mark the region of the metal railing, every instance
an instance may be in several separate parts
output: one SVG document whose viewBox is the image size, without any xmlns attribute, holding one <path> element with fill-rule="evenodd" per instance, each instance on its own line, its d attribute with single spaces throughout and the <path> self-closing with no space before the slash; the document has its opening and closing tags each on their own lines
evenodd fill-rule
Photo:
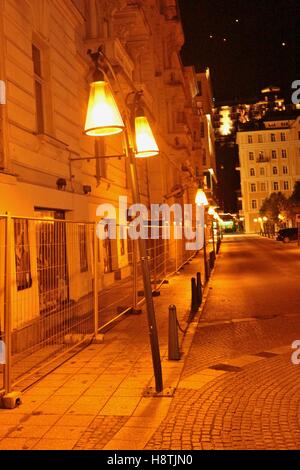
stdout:
<svg viewBox="0 0 300 470">
<path fill-rule="evenodd" d="M 142 276 L 137 241 L 123 240 L 98 239 L 96 235 L 96 224 L 44 218 L 30 218 L 7 216 L 0 216 L 0 340 L 5 346 L 5 365 L 0 364 L 0 391 L 9 392 L 15 386 L 23 388 L 51 370 L 51 364 L 56 366 L 59 362 L 90 342 L 97 333 L 106 331 L 117 319 L 129 312 L 140 308 L 144 301 Z M 147 252 L 150 263 L 153 292 L 158 291 L 164 281 L 179 270 L 196 253 L 185 250 L 185 240 L 148 239 L 147 244 Z"/>
</svg>

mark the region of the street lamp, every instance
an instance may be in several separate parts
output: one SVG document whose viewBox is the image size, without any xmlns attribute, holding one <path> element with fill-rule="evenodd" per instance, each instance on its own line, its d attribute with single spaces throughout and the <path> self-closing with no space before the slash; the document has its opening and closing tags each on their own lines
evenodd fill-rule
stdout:
<svg viewBox="0 0 300 470">
<path fill-rule="evenodd" d="M 204 270 L 205 282 L 207 282 L 209 278 L 207 262 L 206 240 L 205 227 L 205 215 L 204 213 L 203 228 L 203 245 L 204 265 Z M 195 201 L 195 202 L 197 206 L 205 208 L 205 206 L 208 206 L 208 201 L 205 193 L 201 187 L 199 184 L 199 186 L 196 194 Z"/>
<path fill-rule="evenodd" d="M 98 137 L 113 135 L 123 132 L 125 149 L 125 156 L 129 161 L 130 172 L 133 200 L 134 204 L 140 204 L 140 198 L 135 157 L 148 157 L 159 154 L 159 150 L 148 121 L 141 106 L 141 92 L 134 92 L 134 104 L 131 117 L 127 110 L 125 98 L 116 75 L 110 62 L 101 47 L 95 52 L 87 51 L 94 63 L 95 70 L 90 88 L 90 92 L 84 132 L 88 135 Z M 147 312 L 148 324 L 156 390 L 157 394 L 163 390 L 162 371 L 158 338 L 149 267 L 146 245 L 144 238 L 138 237 L 139 247 Z M 119 90 L 124 107 L 124 122 L 110 86 L 106 78 L 109 70 Z M 135 133 L 132 129 L 132 121 L 135 125 Z"/>
</svg>

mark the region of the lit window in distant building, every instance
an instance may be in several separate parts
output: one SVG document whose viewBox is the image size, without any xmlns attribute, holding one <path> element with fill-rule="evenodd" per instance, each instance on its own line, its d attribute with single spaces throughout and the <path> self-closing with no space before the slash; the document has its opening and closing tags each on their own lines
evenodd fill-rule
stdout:
<svg viewBox="0 0 300 470">
<path fill-rule="evenodd" d="M 265 168 L 261 167 L 263 168 L 260 168 L 260 175 L 263 176 L 265 175 Z"/>
<path fill-rule="evenodd" d="M 266 183 L 261 183 L 261 191 L 263 192 L 267 191 L 267 188 Z"/>
<path fill-rule="evenodd" d="M 227 106 L 223 106 L 220 111 L 221 120 L 220 121 L 220 131 L 221 135 L 225 136 L 231 134 L 233 127 L 233 122 L 231 118 L 231 111 L 229 107 Z"/>
<path fill-rule="evenodd" d="M 283 148 L 281 152 L 282 158 L 287 158 L 287 151 L 284 149 Z"/>
<path fill-rule="evenodd" d="M 253 143 L 253 137 L 250 135 L 248 135 L 248 141 L 249 145 L 251 143 Z"/>
<path fill-rule="evenodd" d="M 250 176 L 255 176 L 255 170 L 256 169 L 252 168 L 250 170 Z"/>
<path fill-rule="evenodd" d="M 249 160 L 252 161 L 254 160 L 254 153 L 253 152 L 249 152 Z"/>
<path fill-rule="evenodd" d="M 262 135 L 258 135 L 258 142 L 261 143 L 263 142 L 263 136 Z"/>
<path fill-rule="evenodd" d="M 264 161 L 264 153 L 265 152 L 261 151 L 260 150 L 258 160 L 260 161 Z"/>
<path fill-rule="evenodd" d="M 277 167 L 273 167 L 272 171 L 273 173 L 273 175 L 277 175 L 278 173 L 278 168 Z"/>
<path fill-rule="evenodd" d="M 275 142 L 276 141 L 276 137 L 275 134 L 272 133 L 271 136 L 271 142 Z"/>
<path fill-rule="evenodd" d="M 276 159 L 277 158 L 277 154 L 276 150 L 272 150 L 271 154 L 272 158 L 272 159 Z"/>
<path fill-rule="evenodd" d="M 251 208 L 253 209 L 257 209 L 257 200 L 252 200 L 251 203 Z"/>
<path fill-rule="evenodd" d="M 287 166 L 283 166 L 283 174 L 288 174 L 288 167 Z"/>
<path fill-rule="evenodd" d="M 250 189 L 251 187 L 251 192 L 256 192 L 256 184 L 255 183 L 251 183 Z"/>
<path fill-rule="evenodd" d="M 288 181 L 284 181 L 283 186 L 284 186 L 284 190 L 289 190 L 289 182 Z"/>
<path fill-rule="evenodd" d="M 278 182 L 274 182 L 273 185 L 273 189 L 274 191 L 278 191 L 279 189 L 279 183 Z"/>
<path fill-rule="evenodd" d="M 281 141 L 286 141 L 286 135 L 283 131 L 281 134 Z"/>
</svg>

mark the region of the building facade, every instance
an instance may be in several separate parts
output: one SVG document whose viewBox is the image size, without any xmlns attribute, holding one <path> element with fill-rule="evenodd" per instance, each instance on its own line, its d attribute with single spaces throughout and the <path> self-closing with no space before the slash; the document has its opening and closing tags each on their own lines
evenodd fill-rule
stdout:
<svg viewBox="0 0 300 470">
<path fill-rule="evenodd" d="M 91 293 L 108 287 L 132 276 L 133 248 L 129 240 L 106 238 L 100 242 L 95 256 L 95 228 L 98 204 L 111 203 L 118 209 L 119 196 L 127 196 L 129 205 L 133 200 L 127 158 L 108 158 L 124 154 L 124 142 L 121 135 L 98 139 L 83 134 L 93 65 L 87 53 L 88 49 L 96 51 L 100 45 L 112 66 L 114 74 L 110 83 L 121 113 L 131 113 L 131 95 L 138 90 L 142 91 L 145 108 L 160 150 L 159 156 L 136 161 L 141 201 L 148 207 L 153 203 L 194 203 L 198 186 L 206 182 L 203 169 L 214 168 L 214 151 L 209 139 L 210 131 L 202 133 L 203 124 L 209 128 L 210 103 L 199 109 L 199 80 L 193 67 L 184 67 L 181 62 L 180 51 L 185 40 L 176 0 L 22 0 L 0 0 L 0 76 L 1 84 L 0 127 L 0 217 L 0 259 L 0 335 L 3 330 L 5 304 L 9 296 L 12 306 L 12 327 L 22 338 L 23 347 L 32 347 L 37 336 L 43 333 L 41 344 L 52 334 L 53 324 L 59 332 L 59 326 L 68 322 L 61 312 L 66 311 L 69 324 L 92 309 Z M 160 266 L 172 260 L 183 259 L 183 248 L 169 241 L 167 246 L 147 245 L 154 264 L 156 257 Z M 13 260 L 7 272 L 5 222 L 8 213 L 13 219 L 13 228 L 9 242 Z M 125 294 L 113 303 L 114 311 L 129 304 L 129 288 Z M 19 350 L 20 342 L 15 339 L 15 351 Z M 204 162 L 204 148 L 210 154 Z M 11 281 L 8 294 L 4 294 L 7 284 Z M 51 315 L 51 328 L 47 322 L 47 315 Z M 159 258 L 163 249 L 164 261 Z"/>
<path fill-rule="evenodd" d="M 274 192 L 281 192 L 288 198 L 293 191 L 295 182 L 300 180 L 300 118 L 299 113 L 273 112 L 266 114 L 264 118 L 255 125 L 249 125 L 245 128 L 237 132 L 237 142 L 239 149 L 239 160 L 241 181 L 242 210 L 239 214 L 245 216 L 245 226 L 246 232 L 258 232 L 260 228 L 258 219 L 260 215 L 259 211 L 265 198 Z"/>
</svg>

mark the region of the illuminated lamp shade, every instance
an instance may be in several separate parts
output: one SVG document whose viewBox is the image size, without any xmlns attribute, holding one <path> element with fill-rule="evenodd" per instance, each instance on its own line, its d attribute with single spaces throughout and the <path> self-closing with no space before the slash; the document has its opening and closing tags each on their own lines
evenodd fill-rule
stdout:
<svg viewBox="0 0 300 470">
<path fill-rule="evenodd" d="M 136 152 L 135 156 L 138 158 L 145 158 L 153 156 L 157 156 L 159 153 L 159 149 L 155 139 L 148 120 L 146 116 L 139 115 L 135 117 L 135 134 Z"/>
<path fill-rule="evenodd" d="M 215 211 L 213 207 L 210 206 L 208 210 L 208 214 L 212 216 L 216 215 L 215 214 Z"/>
<path fill-rule="evenodd" d="M 195 202 L 198 206 L 203 205 L 203 206 L 207 206 L 208 204 L 207 198 L 203 189 L 199 188 L 197 191 L 196 197 L 195 198 Z"/>
<path fill-rule="evenodd" d="M 90 92 L 87 112 L 84 133 L 90 136 L 95 136 L 95 137 L 112 135 L 122 132 L 125 126 L 115 100 L 111 89 L 108 83 L 104 80 L 99 80 L 91 83 L 90 86 Z"/>
</svg>

